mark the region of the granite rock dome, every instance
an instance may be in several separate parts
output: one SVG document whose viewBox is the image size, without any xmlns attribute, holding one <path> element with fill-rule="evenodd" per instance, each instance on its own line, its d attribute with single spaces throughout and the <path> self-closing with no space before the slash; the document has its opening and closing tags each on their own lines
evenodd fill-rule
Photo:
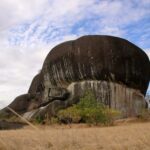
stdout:
<svg viewBox="0 0 150 150">
<path fill-rule="evenodd" d="M 13 109 L 24 114 L 24 116 L 28 119 L 32 118 L 38 115 L 44 115 L 47 113 L 52 116 L 60 109 L 68 107 L 73 104 L 78 102 L 80 98 L 85 92 L 85 91 L 90 89 L 95 95 L 98 100 L 107 105 L 111 108 L 117 109 L 121 111 L 124 117 L 126 117 L 138 114 L 141 108 L 145 107 L 145 103 L 144 96 L 148 87 L 149 82 L 150 78 L 150 62 L 148 56 L 140 48 L 128 41 L 124 39 L 116 37 L 111 36 L 93 35 L 88 36 L 84 36 L 75 40 L 69 41 L 58 45 L 51 50 L 47 56 L 43 64 L 42 70 L 39 74 L 35 76 L 32 82 L 27 95 L 24 95 L 25 101 L 27 96 L 29 100 L 27 104 L 23 106 L 17 105 Z M 19 103 L 18 97 L 10 106 L 14 106 L 14 103 Z M 24 111 L 18 111 L 23 108 Z M 20 106 L 20 109 L 16 108 Z M 22 103 L 22 100 L 19 101 Z M 25 109 L 24 107 L 28 107 Z"/>
</svg>

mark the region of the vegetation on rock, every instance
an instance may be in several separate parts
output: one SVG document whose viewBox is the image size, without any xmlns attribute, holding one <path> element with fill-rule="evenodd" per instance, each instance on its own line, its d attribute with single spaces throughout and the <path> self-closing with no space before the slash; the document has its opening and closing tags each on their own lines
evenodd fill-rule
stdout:
<svg viewBox="0 0 150 150">
<path fill-rule="evenodd" d="M 119 112 L 113 109 L 109 108 L 100 102 L 97 101 L 93 93 L 89 91 L 87 92 L 86 92 L 84 96 L 81 98 L 79 103 L 74 105 L 73 106 L 68 108 L 64 110 L 60 110 L 57 115 L 58 118 L 60 122 L 67 123 L 85 123 L 99 125 L 97 124 L 112 125 L 113 123 L 115 118 L 119 116 L 120 114 Z"/>
</svg>

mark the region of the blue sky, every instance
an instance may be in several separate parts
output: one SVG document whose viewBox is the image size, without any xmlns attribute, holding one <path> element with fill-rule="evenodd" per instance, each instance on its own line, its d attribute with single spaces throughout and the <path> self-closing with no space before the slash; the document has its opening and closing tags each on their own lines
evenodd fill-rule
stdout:
<svg viewBox="0 0 150 150">
<path fill-rule="evenodd" d="M 21 94 L 26 93 L 33 77 L 38 73 L 47 54 L 53 46 L 61 42 L 74 39 L 83 35 L 94 34 L 112 35 L 124 38 L 132 42 L 143 49 L 148 55 L 150 58 L 150 0 L 68 0 L 10 0 L 1 0 L 0 7 L 0 45 L 0 94 L 0 108 L 8 104 L 17 96 Z"/>
</svg>

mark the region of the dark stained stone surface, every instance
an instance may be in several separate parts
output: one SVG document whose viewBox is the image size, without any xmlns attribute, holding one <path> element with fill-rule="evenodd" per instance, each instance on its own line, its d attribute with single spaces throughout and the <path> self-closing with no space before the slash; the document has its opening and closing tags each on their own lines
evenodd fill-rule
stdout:
<svg viewBox="0 0 150 150">
<path fill-rule="evenodd" d="M 69 82 L 83 80 L 92 80 L 90 79 L 99 80 L 113 81 L 115 82 L 122 83 L 132 88 L 139 89 L 145 95 L 149 82 L 150 76 L 150 63 L 147 55 L 138 47 L 126 40 L 120 38 L 109 36 L 102 36 L 96 35 L 94 36 L 84 36 L 76 40 L 72 41 L 65 42 L 59 45 L 52 49 L 46 58 L 43 67 L 43 71 L 45 67 L 49 72 L 51 83 L 54 85 L 63 84 L 63 82 Z"/>
<path fill-rule="evenodd" d="M 28 93 L 33 94 L 39 93 L 44 90 L 44 85 L 42 84 L 43 82 L 43 75 L 44 74 L 40 73 L 36 75 L 33 79 L 31 83 L 30 87 L 28 91 Z"/>
<path fill-rule="evenodd" d="M 26 112 L 31 100 L 30 97 L 30 95 L 28 94 L 24 94 L 22 95 L 21 95 L 15 98 L 15 100 L 8 106 L 10 107 L 14 110 L 18 112 Z"/>
</svg>

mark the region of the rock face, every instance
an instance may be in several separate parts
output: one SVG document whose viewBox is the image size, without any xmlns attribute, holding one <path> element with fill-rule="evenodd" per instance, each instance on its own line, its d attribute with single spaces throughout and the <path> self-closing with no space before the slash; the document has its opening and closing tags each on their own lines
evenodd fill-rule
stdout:
<svg viewBox="0 0 150 150">
<path fill-rule="evenodd" d="M 46 112 L 50 115 L 55 115 L 58 110 L 72 105 L 73 104 L 78 102 L 80 98 L 84 94 L 86 90 L 91 90 L 95 95 L 98 101 L 100 101 L 112 108 L 118 109 L 122 112 L 122 116 L 125 117 L 138 115 L 141 108 L 145 107 L 145 103 L 144 96 L 148 87 L 149 82 L 150 78 L 150 62 L 147 55 L 138 47 L 126 40 L 117 37 L 107 36 L 94 35 L 92 36 L 84 36 L 76 40 L 65 42 L 53 48 L 47 56 L 44 62 L 41 72 L 37 75 L 34 78 L 29 89 L 28 94 L 19 97 L 14 100 L 15 101 L 8 106 L 11 107 L 15 110 L 20 113 L 25 113 L 24 116 L 29 119 L 34 117 L 38 115 L 44 115 Z"/>
</svg>

